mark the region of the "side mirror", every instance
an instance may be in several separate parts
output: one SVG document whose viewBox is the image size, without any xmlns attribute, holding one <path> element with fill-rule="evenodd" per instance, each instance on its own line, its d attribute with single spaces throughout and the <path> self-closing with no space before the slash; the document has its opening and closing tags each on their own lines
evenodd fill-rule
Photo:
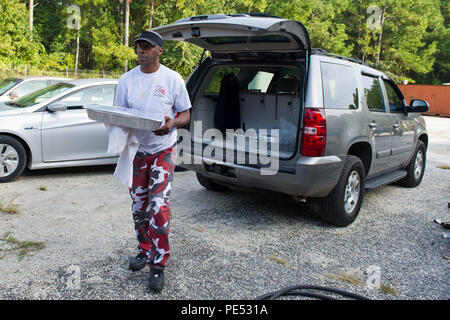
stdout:
<svg viewBox="0 0 450 320">
<path fill-rule="evenodd" d="M 9 96 L 10 99 L 15 99 L 19 97 L 18 93 L 16 92 L 18 91 L 13 90 L 15 91 L 11 91 L 8 96 Z"/>
<path fill-rule="evenodd" d="M 66 111 L 67 109 L 67 105 L 64 103 L 60 102 L 56 102 L 54 103 L 53 103 L 48 106 L 47 105 L 47 110 L 51 112 Z"/>
<path fill-rule="evenodd" d="M 423 100 L 415 99 L 413 100 L 412 100 L 409 107 L 407 107 L 407 111 L 410 112 L 427 112 L 429 109 L 429 103 Z"/>
</svg>

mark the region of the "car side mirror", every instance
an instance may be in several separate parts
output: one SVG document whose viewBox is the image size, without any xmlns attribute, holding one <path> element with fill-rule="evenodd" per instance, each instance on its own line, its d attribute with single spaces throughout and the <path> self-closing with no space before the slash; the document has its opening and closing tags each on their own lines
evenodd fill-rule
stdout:
<svg viewBox="0 0 450 320">
<path fill-rule="evenodd" d="M 417 99 L 413 99 L 410 104 L 411 105 L 407 107 L 407 111 L 410 112 L 427 112 L 429 109 L 429 105 L 427 101 Z"/>
<path fill-rule="evenodd" d="M 18 93 L 16 92 L 18 91 L 14 91 L 10 92 L 8 96 L 9 96 L 10 99 L 15 99 L 19 97 Z"/>
<path fill-rule="evenodd" d="M 47 110 L 51 112 L 66 111 L 67 109 L 67 105 L 64 103 L 60 102 L 56 102 L 51 104 L 47 107 Z"/>
</svg>

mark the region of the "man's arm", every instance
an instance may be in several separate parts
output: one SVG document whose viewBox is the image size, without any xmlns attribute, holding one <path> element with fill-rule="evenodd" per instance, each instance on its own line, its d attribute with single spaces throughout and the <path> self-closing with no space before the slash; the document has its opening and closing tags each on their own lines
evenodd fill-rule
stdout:
<svg viewBox="0 0 450 320">
<path fill-rule="evenodd" d="M 164 125 L 161 127 L 152 132 L 156 135 L 164 135 L 168 134 L 173 127 L 179 127 L 183 126 L 189 122 L 190 120 L 190 110 L 188 109 L 179 113 L 178 113 L 175 119 L 171 119 L 171 118 L 167 116 L 165 117 L 166 121 Z"/>
</svg>

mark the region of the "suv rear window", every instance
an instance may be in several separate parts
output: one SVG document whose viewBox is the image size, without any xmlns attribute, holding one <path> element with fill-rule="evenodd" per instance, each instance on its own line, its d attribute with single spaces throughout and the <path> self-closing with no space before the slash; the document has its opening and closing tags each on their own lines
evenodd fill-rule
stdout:
<svg viewBox="0 0 450 320">
<path fill-rule="evenodd" d="M 330 109 L 346 109 L 353 110 L 357 109 L 358 103 L 358 87 L 355 73 L 352 67 L 348 66 L 325 62 L 321 62 L 321 67 L 323 87 L 324 103 L 324 107 Z"/>
<path fill-rule="evenodd" d="M 218 70 L 214 75 L 210 82 L 206 91 L 206 93 L 208 93 L 219 94 L 221 82 L 222 78 L 227 74 L 233 73 L 236 77 L 239 73 L 241 68 L 229 67 L 222 67 L 218 69 Z"/>
<path fill-rule="evenodd" d="M 267 35 L 265 36 L 257 36 L 251 37 L 235 36 L 237 37 L 230 36 L 218 37 L 214 37 L 202 38 L 207 42 L 215 45 L 236 44 L 240 43 L 244 44 L 248 42 L 253 43 L 265 43 L 269 42 L 274 43 L 289 43 L 290 39 L 284 36 L 280 35 Z"/>
</svg>

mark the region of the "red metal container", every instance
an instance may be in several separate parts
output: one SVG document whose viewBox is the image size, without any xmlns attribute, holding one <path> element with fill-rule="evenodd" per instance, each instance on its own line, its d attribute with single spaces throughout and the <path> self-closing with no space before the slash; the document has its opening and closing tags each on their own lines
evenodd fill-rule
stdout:
<svg viewBox="0 0 450 320">
<path fill-rule="evenodd" d="M 428 102 L 430 106 L 429 111 L 424 114 L 433 115 L 450 116 L 450 85 L 398 85 L 400 89 L 404 95 L 408 105 L 412 99 L 420 99 L 424 100 Z"/>
</svg>

